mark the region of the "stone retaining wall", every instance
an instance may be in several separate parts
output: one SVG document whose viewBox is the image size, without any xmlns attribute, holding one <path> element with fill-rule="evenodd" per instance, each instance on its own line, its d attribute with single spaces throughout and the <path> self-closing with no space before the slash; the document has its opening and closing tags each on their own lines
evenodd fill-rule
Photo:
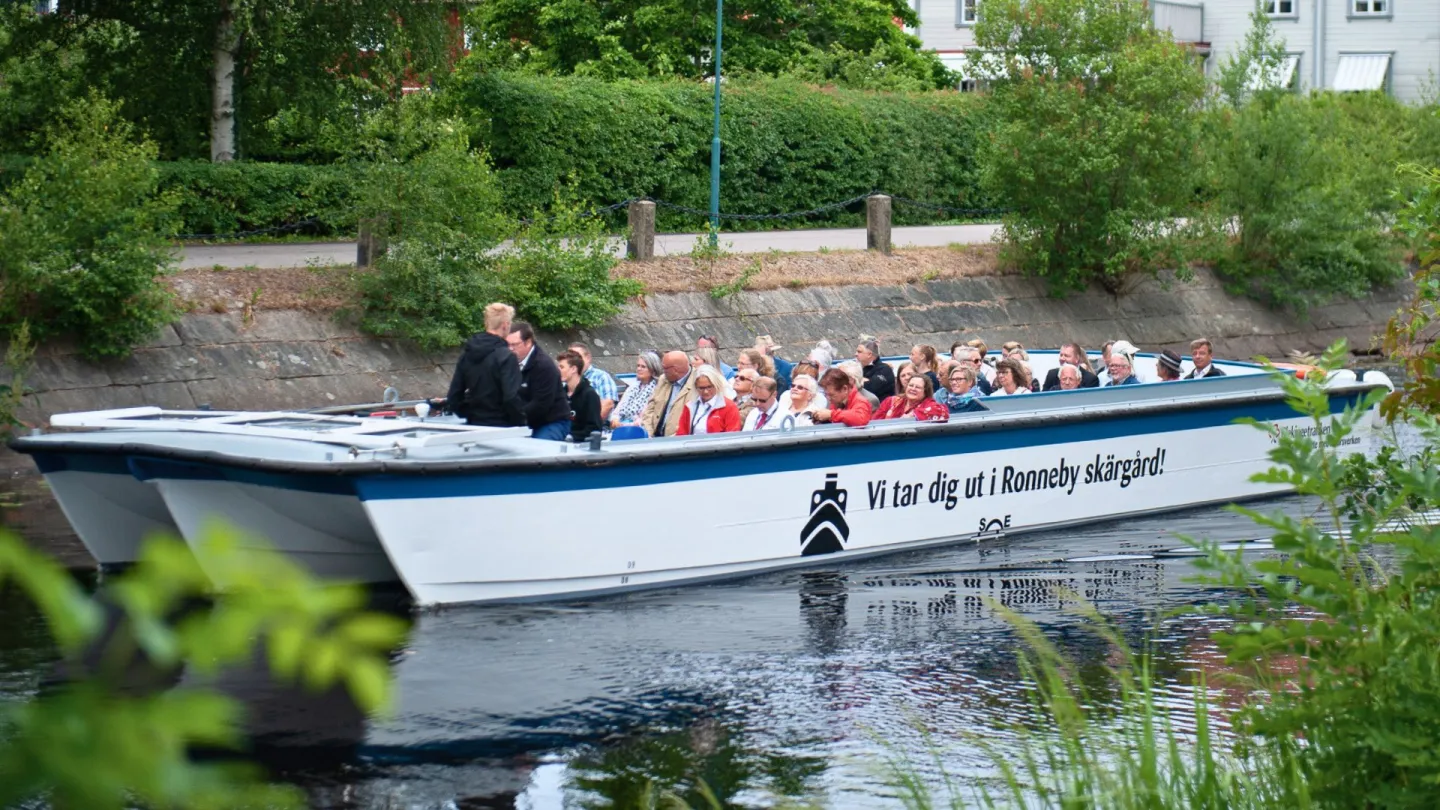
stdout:
<svg viewBox="0 0 1440 810">
<path fill-rule="evenodd" d="M 1073 339 L 1089 347 L 1122 336 L 1146 351 L 1169 347 L 1185 352 L 1192 337 L 1209 336 L 1221 357 L 1282 356 L 1290 350 L 1318 351 L 1342 336 L 1357 350 L 1367 350 L 1404 295 L 1398 290 L 1316 309 L 1307 321 L 1271 311 L 1247 299 L 1227 295 L 1215 277 L 1203 272 L 1191 283 L 1146 281 L 1122 296 L 1094 290 L 1059 300 L 1048 297 L 1041 282 L 1016 276 L 966 278 L 900 286 L 787 289 L 743 293 L 718 301 L 706 293 L 662 294 L 628 306 L 620 316 L 603 327 L 541 338 L 551 352 L 576 337 L 592 344 L 600 366 L 616 371 L 633 369 L 634 354 L 647 348 L 693 347 L 698 335 L 715 335 L 733 362 L 733 350 L 752 344 L 756 334 L 771 334 L 787 357 L 800 357 L 819 339 L 828 338 L 847 356 L 860 334 L 877 335 L 886 354 L 907 354 L 911 343 L 928 342 L 945 351 L 956 338 L 982 337 L 994 347 L 1010 338 L 1040 349 Z M 404 398 L 444 395 L 457 352 L 428 353 L 405 341 L 374 339 L 324 313 L 261 310 L 248 314 L 190 313 L 124 361 L 85 362 L 63 345 L 42 347 L 25 381 L 30 389 L 20 416 L 41 425 L 52 413 L 152 404 L 172 408 L 269 409 L 380 401 L 386 387 L 394 386 Z"/>
</svg>

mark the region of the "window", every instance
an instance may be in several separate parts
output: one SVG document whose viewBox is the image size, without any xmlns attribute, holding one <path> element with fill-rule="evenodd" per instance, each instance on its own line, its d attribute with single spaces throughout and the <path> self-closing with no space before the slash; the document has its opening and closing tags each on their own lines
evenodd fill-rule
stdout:
<svg viewBox="0 0 1440 810">
<path fill-rule="evenodd" d="M 957 0 L 957 15 L 956 22 L 957 26 L 967 26 L 974 25 L 977 20 L 979 0 Z"/>
<path fill-rule="evenodd" d="M 1383 15 L 1388 15 L 1390 12 L 1390 0 L 1352 0 L 1352 16 Z"/>
<path fill-rule="evenodd" d="M 1266 14 L 1270 16 L 1283 17 L 1293 17 L 1297 16 L 1297 6 L 1298 0 L 1263 0 L 1263 8 Z"/>
</svg>

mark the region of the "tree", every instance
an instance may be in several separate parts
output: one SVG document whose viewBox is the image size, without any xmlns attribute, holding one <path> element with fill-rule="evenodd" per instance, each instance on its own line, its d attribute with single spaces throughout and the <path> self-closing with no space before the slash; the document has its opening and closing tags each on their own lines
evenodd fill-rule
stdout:
<svg viewBox="0 0 1440 810">
<path fill-rule="evenodd" d="M 1360 296 L 1403 275 L 1397 243 L 1388 231 L 1398 155 L 1391 146 L 1372 147 L 1371 127 L 1354 127 L 1349 101 L 1300 97 L 1282 85 L 1283 43 L 1276 40 L 1268 16 L 1257 9 L 1252 15 L 1252 27 L 1243 45 L 1219 71 L 1220 100 L 1209 116 L 1209 186 L 1214 192 L 1215 210 L 1210 224 L 1221 246 L 1216 268 L 1234 289 L 1275 305 L 1303 311 L 1337 296 Z"/>
<path fill-rule="evenodd" d="M 1178 260 L 1183 254 L 1175 219 L 1188 211 L 1194 191 L 1194 154 L 1198 133 L 1198 113 L 1207 85 L 1192 52 L 1151 27 L 1149 8 L 1142 0 L 988 0 L 976 28 L 976 40 L 985 53 L 972 56 L 974 71 L 991 77 L 991 113 L 995 125 L 981 153 L 984 187 L 1016 209 L 1003 220 L 1012 257 L 1028 270 L 1046 278 L 1057 294 L 1099 281 L 1113 290 L 1132 269 L 1153 268 L 1160 259 Z"/>
<path fill-rule="evenodd" d="M 356 129 L 363 113 L 399 96 L 405 82 L 423 82 L 429 73 L 446 66 L 458 49 L 457 13 L 452 5 L 421 0 L 356 0 L 344 3 L 307 3 L 291 0 L 62 0 L 60 13 L 46 23 L 50 40 L 63 43 L 90 38 L 91 29 L 120 23 L 135 34 L 123 47 L 91 49 L 86 56 L 86 80 L 122 102 L 127 116 L 151 134 L 168 158 L 206 156 L 222 161 L 243 155 L 293 153 L 325 129 L 347 121 Z"/>
<path fill-rule="evenodd" d="M 471 58 L 493 67 L 559 75 L 580 74 L 604 78 L 675 77 L 698 79 L 712 75 L 716 4 L 711 0 L 496 0 L 477 5 L 467 18 L 475 33 Z M 727 72 L 781 73 L 798 61 L 837 48 L 866 55 L 878 48 L 905 50 L 932 67 L 940 65 L 934 54 L 922 54 L 918 39 L 905 33 L 897 23 L 919 24 L 914 10 L 903 0 L 762 0 L 751 4 L 733 2 L 725 7 L 723 60 Z"/>
</svg>

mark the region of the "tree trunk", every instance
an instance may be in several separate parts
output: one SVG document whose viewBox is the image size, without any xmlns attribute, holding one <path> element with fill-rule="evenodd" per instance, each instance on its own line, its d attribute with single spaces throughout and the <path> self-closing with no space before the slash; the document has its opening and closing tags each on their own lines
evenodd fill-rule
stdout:
<svg viewBox="0 0 1440 810">
<path fill-rule="evenodd" d="M 221 12 L 216 29 L 212 69 L 211 160 L 215 162 L 232 161 L 235 157 L 235 114 L 234 99 L 236 60 L 239 47 L 239 37 L 236 30 L 234 10 L 232 0 L 220 0 Z"/>
</svg>

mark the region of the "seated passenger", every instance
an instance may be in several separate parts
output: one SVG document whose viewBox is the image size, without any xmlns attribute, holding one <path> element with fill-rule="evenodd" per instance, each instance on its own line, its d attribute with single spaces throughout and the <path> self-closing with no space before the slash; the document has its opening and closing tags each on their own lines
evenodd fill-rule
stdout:
<svg viewBox="0 0 1440 810">
<path fill-rule="evenodd" d="M 927 375 L 931 379 L 932 390 L 939 387 L 939 379 L 937 371 L 938 365 L 938 355 L 936 350 L 933 346 L 926 344 L 918 344 L 913 346 L 910 355 L 910 360 L 915 373 Z"/>
<path fill-rule="evenodd" d="M 741 349 L 738 356 L 736 368 L 737 373 L 746 369 L 754 369 L 759 376 L 775 377 L 776 369 L 774 360 L 760 350 L 753 348 Z"/>
<path fill-rule="evenodd" d="M 1179 381 L 1182 359 L 1178 354 L 1171 350 L 1166 349 L 1157 357 L 1156 370 L 1159 382 Z"/>
<path fill-rule="evenodd" d="M 813 413 L 820 407 L 818 392 L 818 383 L 814 377 L 807 375 L 798 375 L 792 378 L 791 388 L 782 399 L 779 416 L 782 421 L 788 416 L 793 418 L 793 425 L 797 427 L 814 425 Z"/>
<path fill-rule="evenodd" d="M 848 374 L 838 368 L 832 368 L 823 375 L 821 382 L 827 401 L 827 406 L 818 408 L 814 412 L 814 418 L 817 423 L 834 423 L 857 427 L 865 426 L 871 420 L 872 410 L 868 402 L 859 393 L 858 388 Z"/>
<path fill-rule="evenodd" d="M 831 343 L 827 340 L 820 340 L 807 356 L 807 360 L 815 365 L 818 371 L 822 372 L 828 369 L 835 360 L 837 354 Z"/>
<path fill-rule="evenodd" d="M 1068 362 L 1062 364 L 1057 371 L 1058 383 L 1058 390 L 1075 390 L 1084 387 L 1083 369 Z"/>
<path fill-rule="evenodd" d="M 988 349 L 986 343 L 980 339 L 974 339 L 967 342 L 967 346 L 976 350 L 977 354 L 977 361 L 980 375 L 979 380 L 983 380 L 983 383 L 978 383 L 985 389 L 987 394 L 995 387 L 995 370 L 993 365 L 987 357 Z"/>
<path fill-rule="evenodd" d="M 1006 396 L 1020 394 L 1031 393 L 1031 380 L 1023 362 L 1010 358 L 1004 358 L 996 363 L 996 386 L 989 396 Z"/>
<path fill-rule="evenodd" d="M 947 379 L 948 389 L 936 393 L 935 399 L 945 405 L 951 414 L 955 413 L 987 410 L 979 401 L 981 394 L 976 383 L 977 373 L 971 364 L 961 362 L 957 364 L 951 371 Z"/>
<path fill-rule="evenodd" d="M 994 389 L 986 375 L 986 371 L 993 371 L 989 366 L 985 366 L 981 361 L 979 351 L 972 347 L 964 346 L 956 349 L 955 356 L 962 366 L 967 366 L 975 372 L 975 387 L 980 395 L 988 395 Z"/>
<path fill-rule="evenodd" d="M 1213 353 L 1210 341 L 1205 338 L 1199 338 L 1191 342 L 1193 369 L 1184 379 L 1199 379 L 1208 377 L 1225 376 L 1224 371 L 1212 365 Z"/>
<path fill-rule="evenodd" d="M 1125 356 L 1129 361 L 1132 375 L 1135 376 L 1136 383 L 1144 382 L 1135 365 L 1134 358 L 1139 352 L 1138 348 L 1126 340 L 1121 339 L 1114 342 L 1111 347 L 1111 359 L 1117 354 Z"/>
<path fill-rule="evenodd" d="M 1129 356 L 1117 350 L 1112 350 L 1108 369 L 1111 380 L 1108 386 L 1132 385 L 1140 382 L 1133 372 L 1133 363 Z"/>
<path fill-rule="evenodd" d="M 918 421 L 931 422 L 948 422 L 949 409 L 934 399 L 928 376 L 921 374 L 911 377 L 903 395 L 888 398 L 875 415 L 875 419 L 889 419 L 912 418 Z"/>
<path fill-rule="evenodd" d="M 725 380 L 722 373 L 715 367 L 707 364 L 693 370 L 695 395 L 693 400 L 685 405 L 676 435 L 694 435 L 733 432 L 739 431 L 741 427 L 739 411 L 734 402 L 725 395 Z"/>
<path fill-rule="evenodd" d="M 653 351 L 643 351 L 637 358 L 635 381 L 627 387 L 616 408 L 611 412 L 610 423 L 612 428 L 624 424 L 638 424 L 642 414 L 661 378 L 662 370 L 660 355 Z"/>
<path fill-rule="evenodd" d="M 1090 371 L 1086 352 L 1079 344 L 1071 342 L 1062 345 L 1059 351 L 1059 356 L 1062 366 L 1067 364 L 1075 366 L 1081 377 L 1081 387 L 1099 387 L 1099 381 L 1095 374 Z M 1048 371 L 1042 390 L 1047 391 L 1057 390 L 1062 388 L 1058 374 L 1059 368 Z"/>
<path fill-rule="evenodd" d="M 743 422 L 742 431 L 752 431 L 777 428 L 779 424 L 778 416 L 781 416 L 779 397 L 776 380 L 767 376 L 761 376 L 754 381 L 750 400 L 752 407 Z"/>
<path fill-rule="evenodd" d="M 696 344 L 698 349 L 708 348 L 716 353 L 717 359 L 719 350 L 718 340 L 715 336 L 699 336 Z M 727 382 L 732 379 L 735 372 L 734 368 L 726 364 L 722 361 L 717 361 L 716 368 L 723 374 Z"/>
<path fill-rule="evenodd" d="M 753 390 L 753 383 L 760 376 L 754 368 L 737 369 L 731 382 L 734 393 L 734 400 L 739 411 L 742 424 L 753 407 L 751 399 Z"/>
<path fill-rule="evenodd" d="M 878 399 L 890 396 L 894 388 L 895 375 L 891 367 L 880 358 L 880 349 L 876 340 L 868 339 L 860 342 L 856 350 L 856 359 L 862 366 L 863 387 Z"/>
<path fill-rule="evenodd" d="M 871 406 L 872 412 L 880 403 L 880 398 L 866 388 L 864 382 L 863 366 L 856 360 L 846 360 L 838 363 L 834 366 L 848 374 L 861 394 Z"/>
<path fill-rule="evenodd" d="M 571 412 L 570 437 L 577 442 L 587 441 L 593 432 L 602 430 L 603 424 L 601 417 L 601 399 L 584 375 L 585 361 L 578 352 L 568 350 L 557 354 L 556 361 L 561 378 L 565 387 Z"/>
<path fill-rule="evenodd" d="M 776 348 L 780 348 L 770 335 L 758 335 L 756 339 L 754 348 L 759 351 L 774 363 L 774 374 L 769 376 L 773 376 L 776 380 L 780 391 L 784 392 L 789 389 L 793 372 L 794 364 L 774 353 Z"/>
</svg>

